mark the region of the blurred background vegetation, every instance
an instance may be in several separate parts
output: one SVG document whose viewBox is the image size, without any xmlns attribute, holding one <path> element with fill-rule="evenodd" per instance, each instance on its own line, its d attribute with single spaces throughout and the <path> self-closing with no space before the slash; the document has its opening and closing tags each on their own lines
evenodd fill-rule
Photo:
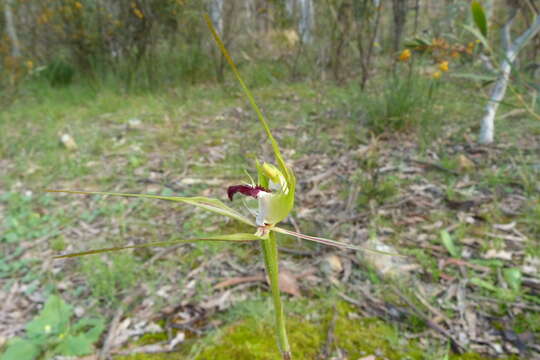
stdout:
<svg viewBox="0 0 540 360">
<path fill-rule="evenodd" d="M 415 38 L 417 49 L 429 53 L 433 63 L 450 62 L 454 71 L 472 62 L 477 47 L 469 43 L 478 39 L 464 27 L 472 24 L 468 1 L 444 1 L 396 0 L 385 2 L 369 0 L 330 0 L 317 2 L 294 0 L 252 1 L 198 1 L 166 0 L 73 1 L 69 0 L 46 1 L 3 0 L 4 17 L 0 18 L 2 33 L 0 52 L 2 63 L 1 90 L 4 99 L 18 90 L 21 83 L 40 79 L 52 86 L 64 86 L 77 82 L 93 87 L 112 86 L 123 91 L 138 91 L 224 81 L 225 65 L 218 54 L 200 17 L 203 12 L 210 12 L 231 52 L 236 54 L 241 67 L 258 67 L 249 78 L 257 84 L 279 81 L 296 81 L 304 79 L 328 79 L 339 83 L 357 81 L 364 89 L 372 76 L 394 67 L 400 51 Z M 519 33 L 529 26 L 537 10 L 536 1 L 493 1 L 486 1 L 487 14 L 495 29 L 504 24 L 509 8 L 516 7 L 521 10 L 513 31 Z M 536 70 L 540 42 L 537 37 L 520 56 L 519 68 Z M 488 36 L 498 42 L 499 33 L 493 30 Z"/>
</svg>

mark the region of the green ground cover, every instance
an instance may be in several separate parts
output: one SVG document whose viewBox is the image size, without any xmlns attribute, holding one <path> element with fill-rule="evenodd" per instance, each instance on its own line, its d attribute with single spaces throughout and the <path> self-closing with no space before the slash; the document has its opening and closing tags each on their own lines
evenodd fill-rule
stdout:
<svg viewBox="0 0 540 360">
<path fill-rule="evenodd" d="M 79 86 L 56 88 L 32 84 L 24 88 L 21 98 L 0 113 L 0 228 L 0 295 L 14 294 L 13 306 L 28 309 L 17 316 L 6 318 L 10 327 L 22 327 L 37 315 L 40 307 L 50 295 L 59 295 L 69 304 L 110 322 L 119 306 L 139 288 L 150 302 L 135 301 L 125 308 L 124 317 L 159 313 L 165 308 L 183 303 L 199 304 L 216 295 L 215 283 L 239 275 L 225 265 L 229 260 L 250 274 L 261 271 L 256 247 L 206 243 L 188 245 L 160 255 L 160 249 L 144 249 L 81 259 L 52 261 L 54 255 L 114 245 L 161 241 L 221 232 L 236 232 L 242 226 L 187 207 L 161 202 L 44 193 L 47 188 L 82 189 L 191 196 L 203 194 L 226 200 L 226 186 L 240 182 L 262 146 L 265 155 L 271 152 L 246 102 L 232 83 L 221 86 L 199 85 L 138 94 Z M 356 228 L 366 228 L 421 266 L 414 276 L 427 285 L 447 287 L 450 278 L 467 282 L 470 309 L 488 312 L 499 320 L 478 327 L 538 335 L 538 311 L 515 312 L 514 305 L 536 310 L 540 302 L 533 277 L 523 269 L 536 265 L 540 252 L 539 141 L 540 123 L 526 116 L 502 118 L 497 125 L 498 145 L 483 152 L 470 151 L 483 101 L 472 84 L 459 80 L 441 79 L 431 102 L 419 104 L 400 89 L 394 94 L 359 91 L 355 85 L 341 86 L 317 82 L 279 83 L 267 78 L 253 80 L 256 97 L 301 180 L 295 221 L 304 232 L 347 240 Z M 301 285 L 303 298 L 289 297 L 291 342 L 298 359 L 316 359 L 328 346 L 329 355 L 347 354 L 350 360 L 380 353 L 388 359 L 482 358 L 476 355 L 450 356 L 447 339 L 427 336 L 427 340 L 417 340 L 429 327 L 423 319 L 397 321 L 386 314 L 366 313 L 345 304 L 338 293 L 356 294 L 358 301 L 368 301 L 353 290 L 360 283 L 369 283 L 374 297 L 398 307 L 407 304 L 388 291 L 391 281 L 353 254 L 336 253 L 350 268 L 349 280 L 319 272 L 318 282 Z M 172 354 L 121 356 L 117 359 L 249 359 L 273 359 L 276 354 L 263 281 L 239 291 L 223 310 L 211 310 L 204 323 L 216 323 L 191 337 Z M 283 256 L 285 266 L 298 271 L 309 266 L 324 267 L 320 257 L 334 251 L 282 238 L 282 245 L 297 251 Z M 398 215 L 383 210 L 413 193 L 415 186 L 428 183 L 443 189 L 431 209 L 414 212 L 404 202 Z M 445 169 L 404 176 L 410 163 L 405 158 L 425 160 Z M 439 303 L 435 295 L 427 300 L 451 319 L 460 318 L 459 308 Z M 495 225 L 512 223 L 523 239 L 517 235 L 493 230 Z M 313 178 L 332 168 L 336 169 L 321 186 L 312 186 Z M 343 208 L 348 210 L 352 220 L 340 222 L 331 217 Z M 473 266 L 441 266 L 441 259 L 453 259 Z M 400 132 L 387 131 L 375 139 L 373 133 L 397 123 Z M 60 138 L 69 133 L 77 149 L 67 149 Z M 510 95 L 500 113 L 510 111 L 514 100 Z M 469 169 L 459 157 L 464 154 L 475 163 Z M 440 229 L 449 227 L 450 237 L 443 236 Z M 327 340 L 332 321 L 334 341 Z M 106 340 L 104 335 L 95 344 L 97 349 Z M 421 302 L 414 304 L 430 313 Z M 126 347 L 137 345 L 133 338 Z"/>
</svg>

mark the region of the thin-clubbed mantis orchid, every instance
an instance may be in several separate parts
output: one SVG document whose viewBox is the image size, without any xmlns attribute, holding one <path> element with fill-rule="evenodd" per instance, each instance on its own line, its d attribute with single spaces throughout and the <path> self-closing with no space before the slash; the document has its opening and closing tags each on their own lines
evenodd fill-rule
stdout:
<svg viewBox="0 0 540 360">
<path fill-rule="evenodd" d="M 310 236 L 295 232 L 276 226 L 281 221 L 285 219 L 293 208 L 296 180 L 291 168 L 287 167 L 277 143 L 270 130 L 268 124 L 243 80 L 208 16 L 205 15 L 205 19 L 212 34 L 223 55 L 230 65 L 243 90 L 259 119 L 272 146 L 277 166 L 270 164 L 257 162 L 258 183 L 250 185 L 238 185 L 229 187 L 227 192 L 228 198 L 232 201 L 235 194 L 238 193 L 258 199 L 258 210 L 254 221 L 234 209 L 227 206 L 217 199 L 202 197 L 180 197 L 138 194 L 60 190 L 47 190 L 51 192 L 60 192 L 76 194 L 91 194 L 146 198 L 186 203 L 239 221 L 255 228 L 255 233 L 240 233 L 225 235 L 218 235 L 192 239 L 156 242 L 127 246 L 106 248 L 58 256 L 55 258 L 67 258 L 133 248 L 164 246 L 180 243 L 203 241 L 227 241 L 234 242 L 257 241 L 261 243 L 266 269 L 270 283 L 275 312 L 278 343 L 283 359 L 292 359 L 291 351 L 286 332 L 283 308 L 280 296 L 279 281 L 278 251 L 275 232 L 337 247 L 358 250 L 366 250 L 325 238 Z"/>
</svg>

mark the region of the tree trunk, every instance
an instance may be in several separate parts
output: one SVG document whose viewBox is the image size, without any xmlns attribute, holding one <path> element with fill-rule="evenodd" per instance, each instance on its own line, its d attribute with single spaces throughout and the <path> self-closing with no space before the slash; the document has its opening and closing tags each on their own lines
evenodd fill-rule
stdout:
<svg viewBox="0 0 540 360">
<path fill-rule="evenodd" d="M 288 17 L 292 18 L 294 14 L 295 4 L 295 0 L 285 0 L 285 7 L 286 13 Z"/>
<path fill-rule="evenodd" d="M 400 49 L 403 36 L 407 13 L 408 7 L 408 0 L 392 0 L 393 14 L 394 33 L 393 44 L 393 48 L 394 52 L 398 52 Z"/>
<path fill-rule="evenodd" d="M 299 0 L 299 9 L 300 13 L 299 26 L 299 30 L 301 38 L 304 43 L 310 43 L 312 40 L 312 31 L 314 23 L 314 6 L 312 0 Z"/>
<path fill-rule="evenodd" d="M 210 16 L 215 27 L 221 36 L 223 36 L 223 0 L 211 0 L 210 3 Z"/>
<path fill-rule="evenodd" d="M 20 45 L 17 34 L 12 10 L 13 0 L 4 0 L 4 12 L 6 24 L 6 31 L 10 40 L 11 44 L 11 55 L 16 58 L 21 56 L 21 52 Z"/>
<path fill-rule="evenodd" d="M 494 122 L 499 103 L 503 100 L 510 77 L 512 66 L 519 52 L 540 30 L 540 16 L 537 16 L 535 22 L 512 43 L 510 36 L 510 29 L 517 12 L 516 8 L 512 8 L 509 19 L 503 27 L 501 31 L 501 41 L 504 53 L 504 57 L 499 68 L 499 75 L 496 82 L 491 91 L 489 100 L 485 108 L 484 115 L 481 122 L 481 128 L 479 136 L 479 143 L 484 144 L 492 143 L 494 139 Z"/>
</svg>

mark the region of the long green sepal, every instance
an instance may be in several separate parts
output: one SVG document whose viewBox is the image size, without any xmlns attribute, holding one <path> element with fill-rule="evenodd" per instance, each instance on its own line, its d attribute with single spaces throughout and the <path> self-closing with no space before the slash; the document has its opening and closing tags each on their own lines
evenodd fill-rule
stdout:
<svg viewBox="0 0 540 360">
<path fill-rule="evenodd" d="M 127 249 L 131 249 L 153 247 L 162 247 L 186 243 L 205 241 L 222 241 L 243 242 L 248 241 L 261 240 L 261 237 L 247 233 L 235 233 L 237 234 L 208 236 L 208 237 L 189 239 L 182 239 L 167 241 L 155 242 L 133 245 L 98 249 L 81 252 L 62 255 L 53 257 L 56 259 L 77 257 L 102 253 L 118 251 Z"/>
<path fill-rule="evenodd" d="M 286 331 L 284 310 L 281 299 L 279 285 L 279 273 L 278 250 L 274 232 L 270 232 L 267 239 L 261 240 L 261 244 L 265 263 L 266 271 L 269 279 L 274 306 L 276 331 L 278 336 L 278 343 L 283 359 L 291 359 L 291 352 Z"/>
<path fill-rule="evenodd" d="M 227 217 L 232 218 L 252 226 L 256 226 L 253 221 L 224 204 L 220 200 L 204 197 L 182 197 L 166 196 L 143 194 L 120 193 L 108 192 L 77 191 L 70 190 L 45 190 L 49 192 L 67 193 L 74 194 L 97 195 L 106 195 L 128 197 L 134 197 L 154 199 L 186 203 Z"/>
<path fill-rule="evenodd" d="M 373 249 L 360 247 L 348 244 L 325 238 L 307 235 L 289 230 L 278 227 L 272 227 L 271 230 L 277 232 L 287 235 L 300 238 L 314 242 L 319 243 L 326 245 L 345 249 L 349 249 L 357 251 L 362 251 L 375 253 L 385 255 L 401 257 L 405 257 L 403 255 L 381 251 Z"/>
<path fill-rule="evenodd" d="M 231 68 L 242 88 L 252 107 L 256 113 L 271 143 L 275 156 L 277 162 L 280 169 L 287 178 L 289 178 L 289 171 L 281 154 L 278 143 L 273 136 L 266 120 L 255 100 L 251 92 L 245 83 L 238 70 L 232 58 L 228 52 L 220 37 L 212 23 L 210 17 L 206 14 L 204 14 L 205 20 L 212 34 L 214 39 L 223 55 L 229 64 Z"/>
</svg>

